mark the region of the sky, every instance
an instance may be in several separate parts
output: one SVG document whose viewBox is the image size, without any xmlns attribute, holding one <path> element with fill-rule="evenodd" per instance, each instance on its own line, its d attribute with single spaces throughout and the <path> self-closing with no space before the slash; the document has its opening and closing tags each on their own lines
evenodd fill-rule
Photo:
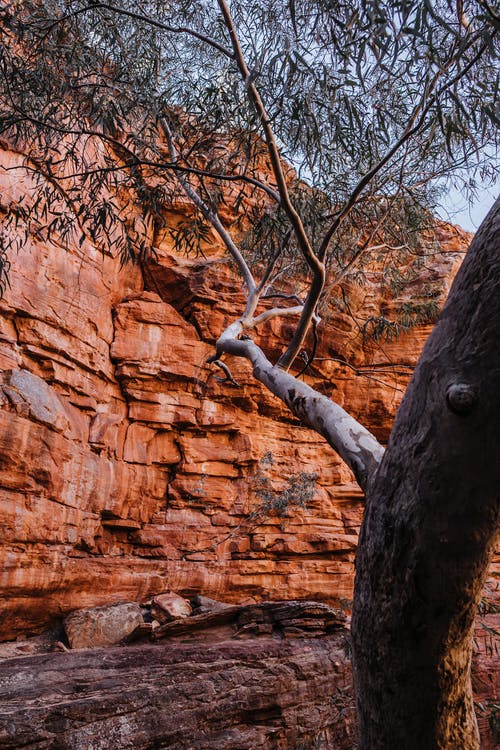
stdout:
<svg viewBox="0 0 500 750">
<path fill-rule="evenodd" d="M 494 186 L 479 189 L 477 197 L 470 206 L 468 201 L 459 190 L 451 190 L 443 201 L 443 206 L 439 214 L 444 219 L 460 226 L 467 231 L 475 232 L 492 206 L 499 192 Z"/>
</svg>

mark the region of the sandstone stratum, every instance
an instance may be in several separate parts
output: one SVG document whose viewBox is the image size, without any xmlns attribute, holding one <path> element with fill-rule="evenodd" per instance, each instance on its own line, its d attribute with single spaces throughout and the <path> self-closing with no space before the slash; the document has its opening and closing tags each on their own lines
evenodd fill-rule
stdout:
<svg viewBox="0 0 500 750">
<path fill-rule="evenodd" d="M 346 466 L 319 436 L 299 424 L 280 402 L 253 380 L 249 364 L 239 360 L 230 365 L 238 386 L 220 382 L 207 362 L 219 334 L 243 309 L 242 285 L 213 237 L 198 258 L 176 253 L 171 235 L 152 233 L 150 240 L 157 254 L 142 265 L 120 265 L 120 259 L 88 242 L 45 242 L 33 231 L 11 260 L 10 283 L 0 303 L 0 555 L 2 571 L 0 641 L 40 633 L 74 610 L 121 602 L 142 602 L 168 590 L 188 598 L 200 594 L 229 603 L 246 605 L 269 600 L 313 600 L 349 610 L 352 597 L 355 549 L 363 507 L 362 494 Z M 405 289 L 390 294 L 380 269 L 367 269 L 364 285 L 350 287 L 350 309 L 332 307 L 324 320 L 317 358 L 305 377 L 317 390 L 333 398 L 384 442 L 388 436 L 394 415 L 432 323 L 417 325 L 377 344 L 364 336 L 356 320 L 388 316 L 408 298 L 430 287 L 441 305 L 470 240 L 469 234 L 447 223 L 436 224 L 437 252 Z M 20 156 L 4 144 L 0 159 L 0 211 L 32 188 Z M 495 652 L 486 636 L 480 654 L 481 696 L 493 697 Z M 271 355 L 275 341 L 287 333 L 286 322 L 273 320 L 258 341 Z M 305 502 L 280 505 L 284 489 L 307 481 L 312 489 Z M 165 222 L 174 226 L 190 212 L 181 202 L 165 209 Z M 314 660 L 336 659 L 339 642 L 314 646 Z M 300 644 L 268 645 L 270 665 L 276 648 L 286 650 L 292 672 Z M 85 674 L 95 656 L 77 656 Z M 127 658 L 112 650 L 112 668 Z M 495 584 L 490 584 L 488 601 L 496 596 Z M 487 605 L 489 630 L 495 626 Z M 279 679 L 268 691 L 281 689 Z M 228 658 L 241 657 L 229 649 Z"/>
</svg>

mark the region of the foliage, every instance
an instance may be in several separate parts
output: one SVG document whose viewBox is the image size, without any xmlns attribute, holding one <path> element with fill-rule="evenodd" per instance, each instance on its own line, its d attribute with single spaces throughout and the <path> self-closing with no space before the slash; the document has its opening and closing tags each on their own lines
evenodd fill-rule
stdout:
<svg viewBox="0 0 500 750">
<path fill-rule="evenodd" d="M 324 291 L 346 276 L 359 273 L 374 253 L 383 253 L 388 271 L 400 266 L 400 253 L 415 250 L 441 191 L 450 179 L 465 180 L 473 191 L 475 177 L 495 177 L 490 151 L 496 140 L 498 76 L 494 61 L 498 19 L 488 4 L 479 0 L 346 0 L 340 3 L 321 0 L 253 0 L 242 2 L 167 0 L 1 0 L 2 44 L 0 52 L 0 135 L 21 154 L 20 165 L 33 181 L 32 198 L 23 204 L 13 199 L 4 209 L 0 271 L 3 286 L 13 249 L 31 234 L 67 245 L 72 236 L 137 262 L 150 252 L 159 231 L 169 231 L 176 246 L 198 255 L 211 225 L 215 227 L 250 285 L 242 260 L 265 281 L 262 292 L 285 293 L 290 276 L 299 272 L 314 277 L 313 287 L 297 327 L 301 332 L 286 364 L 292 362 Z M 166 230 L 163 207 L 187 195 L 192 205 L 192 220 Z M 222 207 L 235 217 L 232 233 L 218 219 Z"/>
<path fill-rule="evenodd" d="M 271 452 L 266 452 L 259 462 L 259 468 L 255 478 L 255 494 L 261 500 L 261 505 L 254 514 L 259 517 L 274 513 L 281 518 L 287 517 L 294 508 L 307 509 L 309 503 L 313 498 L 318 474 L 301 471 L 298 475 L 294 474 L 287 477 L 285 488 L 278 492 L 273 488 L 270 478 L 265 472 L 265 467 L 274 466 L 274 458 Z"/>
<path fill-rule="evenodd" d="M 204 255 L 202 248 L 203 243 L 208 241 L 210 234 L 210 227 L 197 216 L 195 216 L 189 220 L 182 220 L 178 222 L 176 226 L 172 227 L 168 230 L 174 244 L 174 249 L 179 252 L 183 251 L 187 254 L 196 257 Z"/>
<path fill-rule="evenodd" d="M 411 303 L 413 302 L 402 303 L 397 320 L 392 320 L 384 316 L 372 316 L 367 319 L 363 326 L 363 337 L 372 339 L 376 341 L 389 341 L 398 336 L 400 332 L 406 331 L 417 325 L 422 325 L 434 323 L 436 321 L 439 310 L 436 300 L 430 300 L 429 302 Z"/>
</svg>

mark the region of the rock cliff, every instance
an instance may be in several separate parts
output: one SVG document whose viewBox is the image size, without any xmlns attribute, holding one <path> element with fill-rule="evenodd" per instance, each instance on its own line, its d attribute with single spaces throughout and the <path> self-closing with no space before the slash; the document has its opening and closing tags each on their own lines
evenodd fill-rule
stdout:
<svg viewBox="0 0 500 750">
<path fill-rule="evenodd" d="M 219 383 L 206 361 L 223 326 L 242 309 L 241 285 L 213 239 L 204 258 L 176 257 L 168 233 L 150 237 L 158 255 L 145 266 L 120 266 L 120 259 L 76 239 L 68 249 L 55 238 L 49 244 L 30 231 L 12 263 L 9 287 L 0 303 L 0 523 L 3 530 L 0 549 L 2 573 L 0 638 L 6 640 L 22 633 L 39 631 L 60 615 L 77 608 L 124 600 L 138 601 L 168 588 L 184 595 L 200 593 L 238 603 L 266 599 L 309 598 L 336 604 L 351 600 L 353 561 L 362 508 L 362 496 L 349 471 L 320 437 L 298 424 L 277 399 L 254 382 L 246 362 L 235 362 L 231 368 L 240 388 Z M 306 377 L 310 383 L 348 409 L 382 440 L 386 439 L 403 390 L 429 329 L 429 324 L 417 326 L 376 346 L 365 340 L 354 317 L 342 306 L 329 310 L 315 364 Z M 431 285 L 438 302 L 444 298 L 470 237 L 458 228 L 442 223 L 435 228 L 439 246 L 432 265 L 411 281 L 412 288 Z M 370 271 L 364 284 L 351 290 L 350 304 L 366 317 L 387 314 L 394 302 L 388 299 L 381 273 Z M 18 195 L 28 195 L 32 186 L 17 154 L 5 148 L 0 155 L 6 170 L 0 171 L 2 211 Z M 284 508 L 284 489 L 302 484 L 308 500 Z M 273 322 L 260 341 L 272 353 L 275 338 L 286 333 L 285 324 Z M 167 214 L 166 221 L 177 222 L 187 209 L 180 204 Z"/>
<path fill-rule="evenodd" d="M 0 302 L 0 559 L 0 641 L 40 632 L 72 610 L 126 600 L 140 602 L 168 589 L 187 596 L 202 594 L 239 604 L 282 599 L 313 599 L 349 609 L 353 583 L 353 564 L 363 500 L 352 475 L 322 439 L 296 422 L 278 400 L 254 382 L 246 362 L 231 364 L 238 387 L 220 383 L 206 362 L 223 327 L 242 310 L 241 286 L 214 239 L 206 243 L 204 256 L 192 259 L 175 253 L 169 232 L 149 236 L 157 254 L 144 265 L 121 266 L 119 258 L 75 237 L 69 248 L 55 237 L 48 244 L 32 229 L 12 262 L 9 287 Z M 349 670 L 337 635 L 305 642 L 259 638 L 258 649 L 252 641 L 197 647 L 138 646 L 126 654 L 115 648 L 107 652 L 98 701 L 106 704 L 97 720 L 88 721 L 87 697 L 77 703 L 81 685 L 99 679 L 102 654 L 42 655 L 2 662 L 9 704 L 0 731 L 6 746 L 18 746 L 21 728 L 28 745 L 59 736 L 69 747 L 86 746 L 88 731 L 104 739 L 106 747 L 122 747 L 128 732 L 135 748 L 152 741 L 171 747 L 193 746 L 190 737 L 178 736 L 179 716 L 197 732 L 214 704 L 202 701 L 193 725 L 193 679 L 208 691 L 233 679 L 235 700 L 203 730 L 214 747 L 272 746 L 284 747 L 319 736 L 338 747 L 352 745 L 352 703 Z M 304 377 L 321 392 L 333 397 L 384 441 L 431 324 L 430 320 L 375 343 L 364 336 L 358 321 L 388 317 L 424 288 L 438 304 L 443 300 L 471 237 L 457 228 L 445 223 L 436 225 L 437 248 L 431 264 L 410 275 L 397 293 L 389 293 L 383 273 L 374 264 L 361 284 L 346 284 L 350 304 L 337 300 L 325 312 L 317 358 Z M 483 737 L 491 737 L 494 647 L 491 638 L 496 616 L 488 603 L 498 592 L 490 588 L 477 632 L 474 683 Z M 20 195 L 29 196 L 32 186 L 17 154 L 4 144 L 0 164 L 0 214 Z M 172 684 L 157 685 L 173 667 L 187 692 L 179 714 L 154 709 L 172 698 Z M 274 321 L 260 336 L 260 344 L 271 353 L 288 325 Z M 63 684 L 69 699 L 56 715 L 39 701 Z M 39 675 L 30 697 L 12 688 L 20 669 Z M 185 217 L 188 209 L 180 203 L 165 213 L 167 227 Z M 154 680 L 145 666 L 154 650 Z M 156 696 L 154 705 L 143 701 L 144 690 Z M 257 699 L 264 680 L 269 700 Z M 187 656 L 193 663 L 188 670 L 180 664 Z M 131 717 L 122 727 L 121 710 Z"/>
</svg>

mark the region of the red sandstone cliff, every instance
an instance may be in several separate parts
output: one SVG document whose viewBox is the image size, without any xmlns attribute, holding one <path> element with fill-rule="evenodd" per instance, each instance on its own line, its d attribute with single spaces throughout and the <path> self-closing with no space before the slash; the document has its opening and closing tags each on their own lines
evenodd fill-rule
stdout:
<svg viewBox="0 0 500 750">
<path fill-rule="evenodd" d="M 253 381 L 247 363 L 237 361 L 231 369 L 241 388 L 220 385 L 205 363 L 222 328 L 241 308 L 240 285 L 214 245 L 203 259 L 176 258 L 167 234 L 152 238 L 159 260 L 142 270 L 136 266 L 120 267 L 119 259 L 77 241 L 67 250 L 55 240 L 48 245 L 32 233 L 11 263 L 10 286 L 0 304 L 0 514 L 1 605 L 0 641 L 38 630 L 72 609 L 126 599 L 141 600 L 166 588 L 185 594 L 202 593 L 236 603 L 267 599 L 311 598 L 337 604 L 351 599 L 354 554 L 362 509 L 360 492 L 349 471 L 319 436 L 297 424 L 280 402 Z M 419 326 L 377 347 L 364 341 L 351 316 L 333 307 L 324 326 L 319 354 L 307 378 L 321 392 L 332 395 L 382 440 L 386 439 L 403 390 L 430 327 Z M 439 301 L 443 299 L 470 237 L 460 230 L 443 223 L 436 230 L 440 250 L 414 285 L 431 285 Z M 284 515 L 264 506 L 258 487 L 279 491 L 301 472 L 318 475 L 308 508 L 293 507 Z M 380 274 L 372 268 L 363 287 L 351 289 L 351 305 L 364 318 L 390 313 L 391 306 Z M 481 701 L 493 696 L 491 665 L 494 655 L 488 631 L 479 628 L 475 678 L 476 697 Z M 2 211 L 14 195 L 29 194 L 31 184 L 22 169 L 0 173 Z M 274 322 L 260 342 L 271 351 L 274 337 L 287 331 Z M 11 167 L 21 162 L 15 152 L 0 151 L 1 162 Z M 183 212 L 181 206 L 168 217 L 175 222 Z M 385 364 L 396 362 L 401 366 L 387 370 Z M 478 717 L 486 723 L 488 711 Z"/>
<path fill-rule="evenodd" d="M 252 380 L 247 363 L 235 362 L 232 372 L 242 388 L 220 385 L 205 363 L 224 324 L 241 309 L 240 284 L 215 248 L 206 260 L 174 257 L 167 233 L 153 239 L 159 259 L 143 274 L 138 266 L 120 267 L 119 259 L 102 253 L 85 241 L 81 247 L 42 243 L 33 233 L 13 260 L 9 288 L 0 303 L 1 428 L 0 432 L 2 603 L 1 638 L 44 627 L 54 617 L 75 608 L 126 599 L 137 600 L 168 588 L 187 595 L 198 592 L 232 601 L 306 597 L 335 602 L 351 599 L 354 553 L 361 512 L 361 494 L 346 466 L 317 435 L 297 424 L 281 403 Z M 378 348 L 367 346 L 346 312 L 333 312 L 323 331 L 321 348 L 309 381 L 351 411 L 382 440 L 386 438 L 405 383 L 429 330 L 419 326 Z M 308 509 L 294 508 L 289 516 L 261 512 L 262 501 L 254 492 L 262 481 L 278 490 L 300 471 L 319 475 Z M 432 285 L 442 300 L 470 237 L 460 230 L 444 223 L 436 230 L 441 249 L 418 283 Z M 354 291 L 352 304 L 370 316 L 386 309 L 380 277 L 373 270 L 363 288 Z M 0 173 L 4 207 L 15 194 L 30 193 L 29 178 L 20 170 Z M 12 167 L 21 162 L 14 152 L 2 151 L 2 161 Z M 279 332 L 274 322 L 262 341 L 272 349 L 272 336 Z M 383 362 L 397 362 L 406 367 L 386 373 Z M 357 374 L 362 365 L 374 365 L 367 378 Z M 336 360 L 346 357 L 357 370 Z"/>
</svg>

